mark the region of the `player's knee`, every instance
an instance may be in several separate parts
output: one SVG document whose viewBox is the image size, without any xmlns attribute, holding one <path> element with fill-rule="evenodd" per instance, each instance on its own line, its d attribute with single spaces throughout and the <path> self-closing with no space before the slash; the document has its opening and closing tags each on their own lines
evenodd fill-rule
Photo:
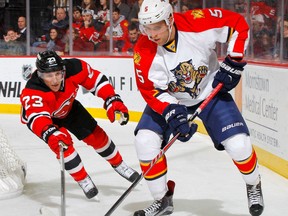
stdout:
<svg viewBox="0 0 288 216">
<path fill-rule="evenodd" d="M 229 138 L 222 142 L 222 144 L 229 155 L 235 160 L 240 161 L 245 159 L 251 156 L 253 149 L 250 139 L 250 138 L 247 134 L 241 133 L 243 134 L 237 134 Z"/>
<path fill-rule="evenodd" d="M 162 139 L 160 135 L 150 130 L 142 129 L 144 130 L 139 130 L 135 138 L 135 146 L 138 157 L 141 160 L 151 160 L 158 154 L 161 147 Z"/>
<path fill-rule="evenodd" d="M 107 135 L 103 129 L 99 126 L 97 124 L 97 126 L 94 130 L 90 135 L 83 139 L 84 142 L 91 146 L 95 149 L 101 148 L 102 147 L 106 145 L 109 139 Z"/>
</svg>

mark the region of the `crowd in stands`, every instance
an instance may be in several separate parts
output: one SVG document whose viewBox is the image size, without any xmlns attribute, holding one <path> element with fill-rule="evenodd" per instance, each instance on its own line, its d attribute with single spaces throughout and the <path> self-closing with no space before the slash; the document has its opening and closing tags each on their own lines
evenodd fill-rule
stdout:
<svg viewBox="0 0 288 216">
<path fill-rule="evenodd" d="M 71 47 L 69 46 L 71 36 L 73 43 L 72 48 L 73 52 L 87 52 L 92 53 L 109 51 L 110 45 L 110 37 L 112 40 L 113 52 L 128 55 L 132 55 L 134 45 L 141 34 L 139 30 L 138 13 L 143 0 L 113 0 L 113 9 L 112 14 L 110 11 L 109 0 L 83 0 L 73 1 L 72 28 L 71 35 L 69 32 L 69 17 L 68 15 L 69 1 L 63 1 L 59 0 L 55 2 L 54 11 L 54 16 L 49 20 L 41 24 L 43 32 L 39 35 L 35 35 L 33 31 L 33 25 L 30 31 L 30 42 L 32 55 L 44 50 L 53 50 L 57 52 L 61 55 L 68 55 Z M 287 16 L 284 21 L 279 15 L 281 5 L 275 0 L 251 0 L 248 8 L 246 0 L 229 0 L 224 4 L 227 9 L 243 14 L 248 20 L 251 30 L 251 41 L 249 47 L 250 54 L 254 58 L 279 59 L 280 53 L 280 46 L 283 45 L 283 57 L 288 59 L 288 49 Z M 5 35 L 1 41 L 0 37 L 0 55 L 26 55 L 26 20 L 25 16 L 18 16 L 18 28 L 6 27 Z M 192 9 L 203 8 L 203 0 L 169 0 L 175 11 L 184 13 Z M 206 1 L 205 7 L 210 7 L 219 6 L 211 3 L 213 1 Z M 284 37 L 284 43 L 281 44 L 281 37 Z"/>
</svg>

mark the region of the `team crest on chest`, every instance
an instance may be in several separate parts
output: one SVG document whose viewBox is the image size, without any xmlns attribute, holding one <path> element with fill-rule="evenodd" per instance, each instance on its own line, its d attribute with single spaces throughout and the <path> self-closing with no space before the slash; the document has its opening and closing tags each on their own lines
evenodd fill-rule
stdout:
<svg viewBox="0 0 288 216">
<path fill-rule="evenodd" d="M 190 60 L 182 62 L 180 62 L 177 66 L 177 67 L 172 70 L 171 71 L 175 77 L 177 81 L 172 81 L 168 83 L 168 88 L 170 92 L 179 93 L 177 92 L 188 93 L 192 98 L 196 98 L 199 95 L 200 91 L 199 85 L 202 80 L 207 74 L 208 70 L 208 66 L 199 66 L 196 70 L 192 63 L 192 59 L 190 59 Z"/>
<path fill-rule="evenodd" d="M 73 102 L 77 94 L 78 89 L 79 88 L 75 89 L 75 93 L 74 91 L 69 98 L 62 102 L 62 103 L 57 110 L 56 110 L 52 113 L 52 117 L 57 118 L 62 118 L 66 116 L 70 110 Z"/>
</svg>

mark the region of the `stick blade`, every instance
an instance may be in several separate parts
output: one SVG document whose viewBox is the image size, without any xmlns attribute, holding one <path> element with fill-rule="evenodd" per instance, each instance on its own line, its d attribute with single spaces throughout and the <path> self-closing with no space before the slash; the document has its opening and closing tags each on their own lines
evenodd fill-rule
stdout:
<svg viewBox="0 0 288 216">
<path fill-rule="evenodd" d="M 50 210 L 48 209 L 50 208 L 45 207 L 41 207 L 39 210 L 40 215 L 45 216 L 57 216 Z"/>
</svg>

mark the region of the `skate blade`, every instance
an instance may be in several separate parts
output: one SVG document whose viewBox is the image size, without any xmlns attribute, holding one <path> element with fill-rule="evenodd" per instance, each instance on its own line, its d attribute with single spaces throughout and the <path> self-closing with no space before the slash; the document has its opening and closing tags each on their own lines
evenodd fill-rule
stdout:
<svg viewBox="0 0 288 216">
<path fill-rule="evenodd" d="M 100 200 L 98 196 L 97 195 L 94 197 L 93 198 L 96 202 L 100 202 Z"/>
</svg>

